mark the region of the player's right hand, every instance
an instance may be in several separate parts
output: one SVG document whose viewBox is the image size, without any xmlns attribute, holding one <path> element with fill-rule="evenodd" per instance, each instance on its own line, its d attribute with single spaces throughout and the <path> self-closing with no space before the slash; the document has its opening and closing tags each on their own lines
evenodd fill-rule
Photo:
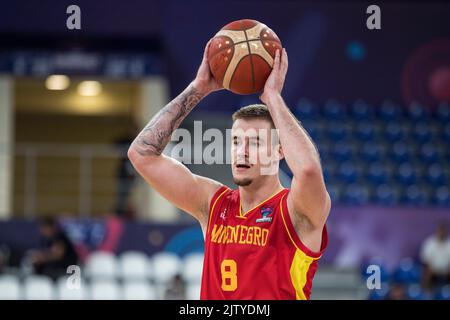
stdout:
<svg viewBox="0 0 450 320">
<path fill-rule="evenodd" d="M 195 88 L 206 95 L 214 91 L 217 91 L 223 89 L 223 87 L 217 83 L 212 74 L 209 66 L 208 55 L 208 51 L 210 44 L 211 40 L 209 40 L 205 48 L 203 58 L 200 66 L 197 73 L 196 77 L 192 83 Z"/>
<path fill-rule="evenodd" d="M 261 101 L 267 105 L 269 103 L 270 97 L 276 95 L 280 95 L 283 88 L 288 68 L 288 57 L 285 48 L 283 48 L 280 53 L 280 50 L 276 50 L 273 67 L 271 73 L 266 81 L 262 95 L 260 97 Z"/>
</svg>

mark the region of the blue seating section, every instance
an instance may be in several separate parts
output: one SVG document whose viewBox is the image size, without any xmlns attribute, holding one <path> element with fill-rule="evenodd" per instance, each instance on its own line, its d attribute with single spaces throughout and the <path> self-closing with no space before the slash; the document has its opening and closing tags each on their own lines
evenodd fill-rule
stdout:
<svg viewBox="0 0 450 320">
<path fill-rule="evenodd" d="M 369 203 L 381 205 L 450 206 L 450 105 L 444 104 L 433 110 L 416 103 L 406 107 L 387 101 L 378 106 L 371 105 L 361 100 L 356 101 L 351 105 L 344 105 L 335 100 L 330 100 L 322 104 L 315 104 L 305 99 L 301 99 L 293 111 L 315 142 L 320 152 L 327 186 L 334 202 L 360 205 Z"/>
<path fill-rule="evenodd" d="M 364 281 L 367 281 L 370 274 L 366 272 L 368 265 L 375 264 L 380 268 L 380 288 L 371 290 L 368 295 L 368 299 L 373 300 L 382 300 L 389 299 L 389 295 L 395 285 L 403 288 L 404 292 L 403 300 L 450 300 L 450 285 L 445 283 L 437 284 L 430 290 L 425 290 L 421 285 L 423 274 L 423 267 L 421 263 L 413 258 L 408 257 L 402 259 L 398 265 L 393 270 L 388 271 L 380 261 L 369 262 L 361 265 L 361 274 Z"/>
</svg>

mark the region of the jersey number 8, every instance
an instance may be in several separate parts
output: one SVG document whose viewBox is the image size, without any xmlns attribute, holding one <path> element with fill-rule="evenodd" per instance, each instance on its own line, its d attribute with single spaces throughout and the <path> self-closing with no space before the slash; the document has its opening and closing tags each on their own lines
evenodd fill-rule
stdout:
<svg viewBox="0 0 450 320">
<path fill-rule="evenodd" d="M 221 269 L 222 283 L 221 287 L 223 291 L 235 291 L 237 287 L 237 265 L 235 261 L 231 259 L 226 259 L 222 261 L 221 265 Z"/>
</svg>

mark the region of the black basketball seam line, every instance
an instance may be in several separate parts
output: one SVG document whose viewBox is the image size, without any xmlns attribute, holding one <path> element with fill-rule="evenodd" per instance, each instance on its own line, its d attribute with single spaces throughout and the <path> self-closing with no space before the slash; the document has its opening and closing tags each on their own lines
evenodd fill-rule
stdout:
<svg viewBox="0 0 450 320">
<path fill-rule="evenodd" d="M 273 66 L 269 66 L 271 65 L 265 60 L 267 59 L 264 59 L 261 55 L 257 54 L 251 54 L 249 55 L 254 55 L 260 57 L 269 68 L 272 69 Z M 261 90 L 257 91 L 260 92 L 261 92 Z M 255 89 L 254 87 L 253 89 Z M 270 53 L 269 54 L 270 56 Z"/>
<path fill-rule="evenodd" d="M 235 72 L 238 68 L 239 65 L 245 56 L 243 56 L 237 63 L 235 67 L 231 76 L 230 77 L 229 88 L 231 91 L 231 86 L 232 82 Z M 273 67 L 263 58 L 262 60 L 271 68 Z M 249 53 L 249 56 L 256 55 L 262 57 L 258 54 L 255 54 Z M 250 41 L 260 40 L 258 39 L 254 39 Z M 271 54 L 264 48 L 269 55 Z M 255 88 L 255 86 L 253 86 L 253 91 Z M 246 41 L 243 41 L 239 43 L 242 43 Z M 252 78 L 254 82 L 254 78 L 252 76 Z M 227 68 L 227 70 L 229 66 L 228 64 Z M 226 71 L 225 72 L 226 74 Z M 223 80 L 222 81 L 223 83 Z"/>
<path fill-rule="evenodd" d="M 243 56 L 237 63 L 230 77 L 229 86 L 230 91 L 231 89 L 232 81 L 236 70 L 237 70 L 239 65 L 245 56 Z M 228 64 L 226 71 L 225 70 L 225 74 L 227 70 L 228 70 L 229 66 Z M 233 57 L 234 59 L 234 54 Z"/>
<path fill-rule="evenodd" d="M 263 40 L 260 39 L 260 38 L 256 39 L 252 39 L 247 41 L 241 41 L 234 44 L 235 45 L 240 44 L 246 42 L 252 42 L 257 41 L 261 42 L 261 45 L 264 50 L 274 59 L 275 58 L 271 56 L 271 54 L 264 45 Z M 280 43 L 278 41 L 274 40 L 264 40 L 265 41 Z M 256 55 L 260 56 L 261 55 L 249 52 L 249 55 Z M 223 49 L 220 51 L 219 51 L 220 53 Z M 264 61 L 268 62 L 264 59 Z M 269 66 L 271 65 L 269 64 L 268 64 Z"/>
<path fill-rule="evenodd" d="M 246 42 L 256 41 L 260 41 L 259 37 L 258 39 L 255 39 L 245 40 L 234 43 L 234 45 L 236 45 Z"/>
<path fill-rule="evenodd" d="M 224 51 L 229 49 L 233 49 L 233 56 L 236 51 L 234 48 L 237 44 L 241 44 L 248 41 L 244 41 L 246 40 L 235 43 L 232 44 L 234 45 L 227 47 L 225 47 L 214 54 L 212 57 L 208 58 L 209 61 L 213 60 L 217 55 Z M 238 61 L 238 62 L 235 69 L 234 69 L 232 74 L 230 77 L 230 84 L 229 86 L 231 90 L 231 85 L 235 70 L 237 69 L 237 67 L 241 61 L 245 56 Z M 260 41 L 261 43 L 263 42 L 259 39 L 252 39 L 247 42 L 254 41 Z M 225 68 L 225 74 L 229 66 L 229 64 L 228 63 L 226 70 Z M 249 51 L 249 56 L 252 55 Z M 222 79 L 222 86 L 223 84 L 223 77 Z M 270 68 L 270 64 L 268 64 L 269 66 Z M 264 59 L 263 59 L 264 61 L 266 60 Z"/>
<path fill-rule="evenodd" d="M 266 52 L 270 55 L 270 52 L 264 47 L 263 42 L 260 37 L 253 39 L 248 40 L 246 30 L 232 30 L 235 31 L 244 31 L 244 34 L 246 38 L 246 40 L 240 41 L 235 43 L 233 42 L 233 46 L 225 47 L 217 52 L 213 56 L 209 58 L 210 61 L 217 55 L 223 51 L 229 49 L 233 48 L 233 56 L 236 51 L 235 51 L 234 47 L 239 44 L 245 43 L 246 41 L 248 50 L 248 54 L 250 58 L 250 62 L 252 71 L 252 86 L 253 90 L 255 89 L 254 68 L 252 59 L 252 55 L 249 42 L 260 41 L 262 46 Z M 234 76 L 235 72 L 243 57 L 238 61 L 238 62 L 230 78 L 229 88 L 231 89 L 232 80 Z M 276 41 L 276 39 L 268 39 L 264 41 Z M 232 42 L 233 40 L 228 36 L 226 35 L 220 35 L 229 38 Z M 269 65 L 267 66 L 271 67 L 269 63 L 264 59 L 263 60 Z M 226 74 L 226 72 L 229 66 L 230 65 L 228 65 L 225 71 Z M 223 84 L 223 77 L 222 79 L 222 86 Z"/>
<path fill-rule="evenodd" d="M 260 56 L 258 57 L 262 58 L 262 60 L 271 68 L 273 67 L 271 66 L 270 65 L 267 61 L 267 60 L 263 58 L 265 57 L 262 57 L 262 56 L 258 54 L 253 54 L 256 56 Z M 268 53 L 269 55 L 271 54 L 269 53 Z"/>
<path fill-rule="evenodd" d="M 244 31 L 245 34 L 247 29 L 248 30 L 256 26 L 253 26 L 253 27 L 243 30 L 244 29 L 239 30 L 233 29 L 222 28 L 221 31 L 223 30 L 228 31 Z M 234 43 L 234 45 L 242 43 L 248 41 L 255 41 L 260 40 L 262 42 L 264 41 L 259 37 L 260 38 L 255 39 L 245 40 L 238 42 Z M 268 40 L 263 40 L 266 41 L 276 41 L 280 42 L 280 40 L 274 39 L 266 39 Z M 272 31 L 272 32 L 274 31 L 268 28 L 266 28 Z M 241 24 L 242 26 L 242 22 L 240 22 Z M 220 36 L 222 36 L 221 34 Z"/>
<path fill-rule="evenodd" d="M 213 56 L 208 59 L 211 60 L 218 54 L 227 49 L 229 49 L 233 48 L 233 51 L 236 45 L 241 44 L 245 42 L 249 42 L 260 41 L 263 46 L 264 49 L 270 54 L 264 46 L 263 44 L 263 40 L 259 38 L 255 39 L 253 39 L 240 41 L 235 43 L 233 41 L 233 45 L 229 46 L 230 47 L 225 47 L 216 52 Z M 268 39 L 270 40 L 264 40 L 265 41 L 273 42 L 277 42 L 277 41 L 273 39 Z M 220 36 L 224 36 L 230 38 L 231 42 L 233 40 L 229 37 L 224 35 L 220 35 Z M 242 31 L 244 31 L 243 29 Z"/>
<path fill-rule="evenodd" d="M 216 56 L 224 51 L 229 49 L 233 49 L 233 56 L 234 54 L 234 50 L 235 52 L 234 45 L 233 45 L 229 47 L 223 47 L 225 48 L 221 49 L 215 53 L 212 57 L 208 57 L 209 62 L 210 61 L 213 60 Z"/>
<path fill-rule="evenodd" d="M 248 42 L 245 40 L 242 41 L 234 43 L 230 46 L 229 47 L 225 47 L 219 50 L 211 57 L 209 57 L 209 60 L 211 60 L 218 54 L 227 49 L 229 49 L 233 48 L 233 51 L 236 45 L 241 44 L 245 42 Z M 259 41 L 263 42 L 259 39 L 250 39 L 252 40 L 248 40 L 249 42 L 252 41 Z M 228 38 L 230 37 L 226 36 L 224 37 L 228 37 Z M 231 37 L 230 40 L 232 41 Z M 221 36 L 223 36 L 222 34 Z"/>
<path fill-rule="evenodd" d="M 252 89 L 255 90 L 255 85 L 254 72 L 254 68 L 251 51 L 250 49 L 250 45 L 247 34 L 246 30 L 244 30 L 243 29 L 246 40 L 248 51 L 250 62 L 251 69 L 252 83 Z"/>
</svg>

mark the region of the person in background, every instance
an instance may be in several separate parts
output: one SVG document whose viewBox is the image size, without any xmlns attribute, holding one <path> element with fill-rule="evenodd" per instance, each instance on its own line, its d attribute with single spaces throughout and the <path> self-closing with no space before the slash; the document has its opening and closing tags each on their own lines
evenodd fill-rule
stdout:
<svg viewBox="0 0 450 320">
<path fill-rule="evenodd" d="M 56 220 L 51 217 L 45 217 L 40 221 L 39 230 L 42 242 L 41 248 L 31 251 L 31 262 L 35 273 L 48 276 L 54 279 L 66 274 L 67 267 L 71 265 L 78 265 L 78 257 L 75 248 L 65 233 L 60 228 Z"/>
<path fill-rule="evenodd" d="M 8 263 L 10 252 L 9 248 L 5 245 L 0 245 L 0 274 L 5 272 L 5 270 L 8 265 Z"/>
<path fill-rule="evenodd" d="M 185 283 L 180 274 L 176 274 L 173 279 L 169 282 L 168 286 L 165 292 L 164 299 L 169 300 L 185 300 L 186 298 L 186 288 Z"/>
<path fill-rule="evenodd" d="M 438 225 L 436 232 L 425 240 L 422 245 L 420 255 L 422 261 L 424 265 L 423 286 L 426 289 L 431 290 L 436 286 L 444 285 L 450 283 L 450 240 L 448 237 L 448 226 L 444 222 Z"/>
<path fill-rule="evenodd" d="M 408 299 L 404 285 L 400 283 L 394 283 L 392 284 L 388 294 L 386 298 L 386 300 L 406 300 Z"/>
</svg>

